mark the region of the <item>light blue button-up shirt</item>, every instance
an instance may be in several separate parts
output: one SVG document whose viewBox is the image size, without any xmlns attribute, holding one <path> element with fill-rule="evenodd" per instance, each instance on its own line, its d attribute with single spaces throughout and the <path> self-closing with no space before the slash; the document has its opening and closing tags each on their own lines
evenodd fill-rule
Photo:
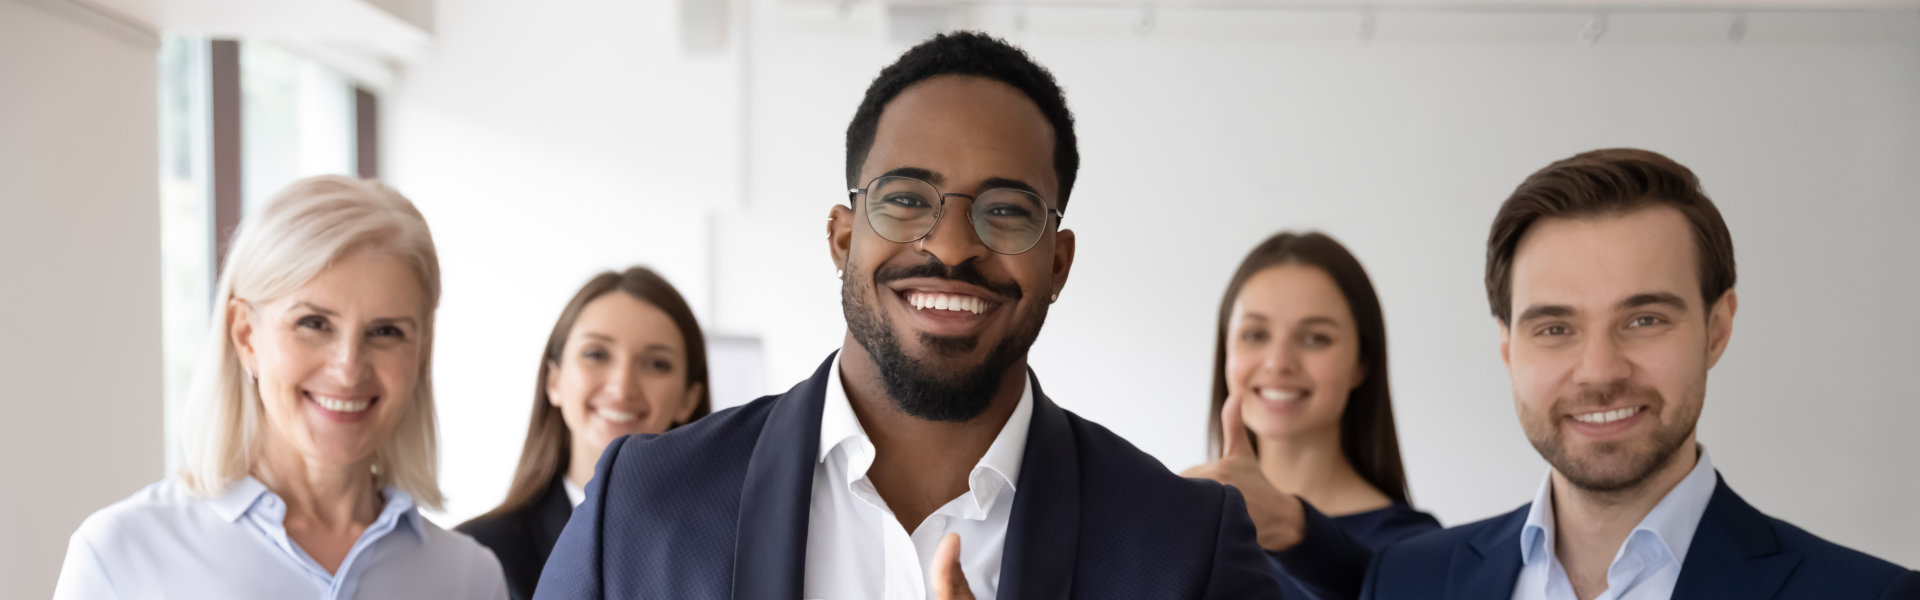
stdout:
<svg viewBox="0 0 1920 600">
<path fill-rule="evenodd" d="M 1671 596 L 1695 532 L 1717 484 L 1717 474 L 1705 449 L 1701 447 L 1697 463 L 1693 470 L 1652 509 L 1632 531 L 1617 552 L 1607 572 L 1608 589 L 1593 600 L 1668 600 Z M 1555 521 L 1550 475 L 1539 488 L 1520 536 L 1523 564 L 1511 598 L 1515 600 L 1577 600 L 1570 581 L 1554 550 Z"/>
<path fill-rule="evenodd" d="M 376 520 L 365 529 L 334 574 L 330 574 L 287 537 L 284 525 L 286 502 L 252 477 L 236 482 L 217 498 L 193 497 L 177 479 L 165 479 L 88 517 L 72 536 L 55 592 L 55 599 L 235 598 L 314 599 L 434 598 L 504 600 L 508 597 L 500 565 L 490 551 L 464 535 L 447 531 L 420 517 L 410 496 L 394 486 L 384 489 L 385 505 Z"/>
</svg>

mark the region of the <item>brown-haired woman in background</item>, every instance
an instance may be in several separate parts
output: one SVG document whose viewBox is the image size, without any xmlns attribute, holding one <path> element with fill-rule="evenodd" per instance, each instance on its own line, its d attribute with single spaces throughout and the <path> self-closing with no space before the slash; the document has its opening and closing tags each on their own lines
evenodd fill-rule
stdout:
<svg viewBox="0 0 1920 600">
<path fill-rule="evenodd" d="M 1297 522 L 1299 511 L 1319 509 L 1354 541 L 1373 550 L 1415 534 L 1441 529 L 1437 519 L 1411 508 L 1392 413 L 1383 315 L 1376 293 L 1362 266 L 1341 244 L 1322 233 L 1275 235 L 1254 248 L 1235 272 L 1220 306 L 1216 336 L 1209 438 L 1221 459 L 1186 473 L 1237 485 L 1245 496 L 1263 546 L 1270 549 L 1292 547 L 1291 541 L 1272 542 L 1300 534 L 1273 523 Z M 1288 597 L 1319 597 L 1327 591 L 1297 579 L 1276 561 L 1273 565 Z M 1283 505 L 1292 499 L 1280 489 L 1299 497 L 1298 508 Z M 1332 573 L 1311 573 L 1314 580 Z"/>
<path fill-rule="evenodd" d="M 669 283 L 648 268 L 632 267 L 621 273 L 605 272 L 591 279 L 572 299 L 553 328 L 541 359 L 527 439 L 505 501 L 497 508 L 456 528 L 492 549 L 503 565 L 510 593 L 517 600 L 531 599 L 543 566 L 576 505 L 580 503 L 596 463 L 608 443 L 625 434 L 658 434 L 705 416 L 711 411 L 704 338 L 686 301 Z"/>
</svg>

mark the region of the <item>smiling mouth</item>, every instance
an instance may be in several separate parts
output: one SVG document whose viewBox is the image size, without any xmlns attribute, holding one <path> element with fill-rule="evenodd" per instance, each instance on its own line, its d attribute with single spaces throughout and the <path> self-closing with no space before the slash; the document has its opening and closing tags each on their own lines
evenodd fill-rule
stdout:
<svg viewBox="0 0 1920 600">
<path fill-rule="evenodd" d="M 1645 407 L 1634 406 L 1624 408 L 1573 415 L 1570 418 L 1583 423 L 1600 425 L 1614 423 L 1634 416 L 1643 411 Z"/>
<path fill-rule="evenodd" d="M 346 414 L 354 414 L 364 412 L 379 400 L 379 396 L 371 396 L 364 400 L 356 400 L 351 398 L 331 396 L 308 391 L 303 393 L 322 408 L 332 412 Z"/>
<path fill-rule="evenodd" d="M 981 315 L 994 305 L 983 298 L 961 294 L 926 292 L 909 290 L 901 293 L 909 305 L 919 310 L 932 310 L 970 313 L 974 315 Z"/>
<path fill-rule="evenodd" d="M 1256 388 L 1256 395 L 1260 398 L 1269 402 L 1280 403 L 1292 402 L 1304 400 L 1310 396 L 1310 390 L 1287 388 Z"/>
<path fill-rule="evenodd" d="M 604 407 L 597 407 L 593 409 L 595 415 L 604 420 L 617 424 L 626 424 L 634 422 L 640 417 L 638 413 L 622 411 L 615 409 Z"/>
</svg>

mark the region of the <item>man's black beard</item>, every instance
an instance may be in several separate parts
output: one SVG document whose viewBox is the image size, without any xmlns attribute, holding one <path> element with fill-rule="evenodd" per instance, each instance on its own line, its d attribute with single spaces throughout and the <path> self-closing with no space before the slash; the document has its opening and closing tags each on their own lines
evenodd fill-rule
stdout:
<svg viewBox="0 0 1920 600">
<path fill-rule="evenodd" d="M 883 269 L 875 273 L 870 284 L 857 280 L 853 263 L 848 265 L 849 280 L 843 284 L 843 309 L 851 335 L 865 349 L 878 368 L 887 393 L 903 412 L 920 419 L 947 422 L 966 422 L 980 415 L 989 405 L 1013 365 L 1024 358 L 1037 336 L 1048 311 L 1044 302 L 1023 314 L 1016 314 L 1007 334 L 977 366 L 957 372 L 940 359 L 956 359 L 974 350 L 979 342 L 978 336 L 939 336 L 921 333 L 918 340 L 937 358 L 927 362 L 908 355 L 902 348 L 883 309 L 870 303 L 885 282 L 909 278 L 940 278 L 971 284 L 997 293 L 1010 310 L 1023 295 L 1016 283 L 996 284 L 988 282 L 971 260 L 950 268 L 934 258 L 925 263 L 905 268 Z"/>
</svg>

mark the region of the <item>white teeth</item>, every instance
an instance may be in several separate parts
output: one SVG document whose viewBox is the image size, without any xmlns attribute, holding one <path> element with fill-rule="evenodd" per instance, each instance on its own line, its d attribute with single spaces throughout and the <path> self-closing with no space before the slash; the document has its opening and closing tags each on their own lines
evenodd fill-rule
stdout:
<svg viewBox="0 0 1920 600">
<path fill-rule="evenodd" d="M 1593 424 L 1604 424 L 1618 421 L 1634 415 L 1641 409 L 1637 407 L 1625 408 L 1573 416 L 1578 421 Z"/>
<path fill-rule="evenodd" d="M 596 409 L 596 414 L 602 418 L 611 422 L 623 424 L 633 422 L 639 416 L 635 413 L 621 411 L 604 407 Z"/>
<path fill-rule="evenodd" d="M 967 296 L 959 295 L 924 293 L 915 292 L 908 295 L 908 303 L 918 309 L 924 310 L 931 309 L 944 310 L 982 314 L 986 307 L 984 299 Z"/>
<path fill-rule="evenodd" d="M 365 410 L 371 405 L 371 400 L 365 401 L 351 401 L 335 399 L 315 394 L 308 395 L 328 411 L 347 413 L 357 413 Z"/>
<path fill-rule="evenodd" d="M 1270 401 L 1279 402 L 1292 401 L 1301 398 L 1304 394 L 1294 391 L 1267 388 L 1261 390 L 1259 394 L 1263 399 Z"/>
</svg>

